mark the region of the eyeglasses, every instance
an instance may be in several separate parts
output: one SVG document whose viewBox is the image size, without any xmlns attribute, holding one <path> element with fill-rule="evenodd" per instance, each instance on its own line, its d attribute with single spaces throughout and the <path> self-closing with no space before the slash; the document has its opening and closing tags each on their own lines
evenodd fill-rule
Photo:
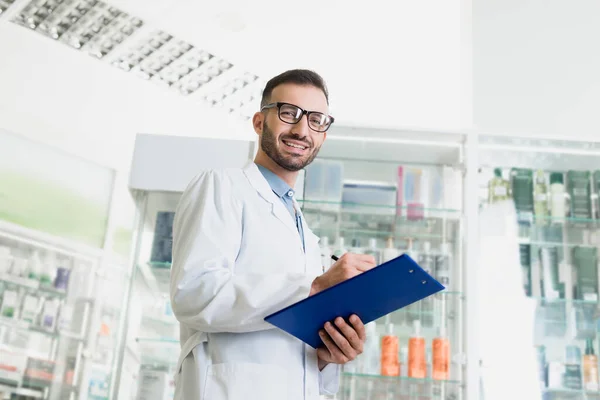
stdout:
<svg viewBox="0 0 600 400">
<path fill-rule="evenodd" d="M 334 121 L 334 117 L 318 112 L 305 110 L 295 105 L 281 102 L 267 104 L 261 108 L 261 111 L 276 107 L 278 108 L 278 116 L 281 121 L 290 124 L 297 124 L 306 113 L 307 116 L 308 124 L 311 129 L 317 132 L 326 132 Z"/>
</svg>

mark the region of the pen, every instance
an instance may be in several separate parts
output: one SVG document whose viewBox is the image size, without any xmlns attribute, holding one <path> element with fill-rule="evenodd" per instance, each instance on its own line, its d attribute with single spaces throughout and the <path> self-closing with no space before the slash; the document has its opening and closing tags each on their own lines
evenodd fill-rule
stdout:
<svg viewBox="0 0 600 400">
<path fill-rule="evenodd" d="M 331 259 L 335 260 L 333 261 L 338 261 L 339 258 L 337 256 L 333 255 L 332 254 Z"/>
</svg>

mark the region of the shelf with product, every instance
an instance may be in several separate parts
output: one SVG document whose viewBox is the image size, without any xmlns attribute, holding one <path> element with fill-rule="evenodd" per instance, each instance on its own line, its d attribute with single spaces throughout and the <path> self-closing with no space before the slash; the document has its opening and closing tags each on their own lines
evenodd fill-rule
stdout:
<svg viewBox="0 0 600 400">
<path fill-rule="evenodd" d="M 437 399 L 456 398 L 463 388 L 463 383 L 459 381 L 449 380 L 439 380 L 428 378 L 422 378 L 394 377 L 375 375 L 348 373 L 343 373 L 342 377 L 341 392 L 337 395 L 340 400 L 359 399 L 386 399 L 391 397 L 401 399 L 410 399 L 414 398 L 423 399 Z"/>
<path fill-rule="evenodd" d="M 516 244 L 520 258 L 522 293 L 530 300 L 534 310 L 533 321 L 523 320 L 528 325 L 533 325 L 534 336 L 527 341 L 537 355 L 539 385 L 545 397 L 553 399 L 572 398 L 599 398 L 598 385 L 599 380 L 597 354 L 600 344 L 598 332 L 599 303 L 598 268 L 598 253 L 600 246 L 600 227 L 598 195 L 600 172 L 600 143 L 552 139 L 481 136 L 479 160 L 486 160 L 480 165 L 479 202 L 481 209 L 497 201 L 509 200 L 515 205 L 518 230 Z"/>
<path fill-rule="evenodd" d="M 446 286 L 446 290 L 395 312 L 369 324 L 364 352 L 354 361 L 343 367 L 344 373 L 338 399 L 381 398 L 420 398 L 463 399 L 465 395 L 465 362 L 466 352 L 464 311 L 467 298 L 464 288 L 464 220 L 463 201 L 464 179 L 463 149 L 464 137 L 454 137 L 450 134 L 441 138 L 432 133 L 392 133 L 377 129 L 365 129 L 355 135 L 335 139 L 322 149 L 318 159 L 306 168 L 300 202 L 308 226 L 320 239 L 322 261 L 326 270 L 331 266 L 330 254 L 339 256 L 346 252 L 372 254 L 379 264 L 406 253 L 424 269 Z"/>
<path fill-rule="evenodd" d="M 118 317 L 109 324 L 104 321 L 106 299 L 101 290 L 106 287 L 104 275 L 111 274 L 113 279 L 120 280 L 122 261 L 106 254 L 101 249 L 91 248 L 0 220 L 0 359 L 2 363 L 0 370 L 0 382 L 15 392 L 30 390 L 36 391 L 42 399 L 83 399 L 89 383 L 87 372 L 89 362 L 96 360 L 102 363 L 110 363 L 116 347 L 114 341 L 102 344 L 102 337 L 108 337 L 108 331 L 117 331 Z M 118 287 L 110 284 L 112 299 L 118 302 Z M 110 381 L 110 370 L 106 378 Z M 104 333 L 96 335 L 102 329 Z"/>
<path fill-rule="evenodd" d="M 373 254 L 380 263 L 406 252 L 446 286 L 446 290 L 420 303 L 392 315 L 389 321 L 378 321 L 371 330 L 372 336 L 371 355 L 376 354 L 378 364 L 381 356 L 380 341 L 391 327 L 399 343 L 397 356 L 400 363 L 400 349 L 406 352 L 414 331 L 415 321 L 421 321 L 424 362 L 432 363 L 432 349 L 435 338 L 436 348 L 436 374 L 444 388 L 457 388 L 456 399 L 464 399 L 465 364 L 464 307 L 468 297 L 464 290 L 464 217 L 463 200 L 464 180 L 463 149 L 464 135 L 373 130 L 371 135 L 358 131 L 350 133 L 332 129 L 328 134 L 328 140 L 311 166 L 302 171 L 294 189 L 308 227 L 320 238 L 324 267 L 330 265 L 332 253 L 343 250 Z M 193 138 L 171 138 L 153 135 L 138 135 L 131 176 L 130 189 L 135 200 L 138 216 L 131 296 L 128 308 L 130 328 L 127 344 L 128 351 L 136 354 L 142 372 L 141 344 L 154 351 L 166 348 L 178 356 L 178 325 L 168 304 L 173 218 L 182 192 L 198 171 L 226 166 L 243 166 L 253 157 L 226 162 L 225 158 L 235 153 L 234 144 L 225 153 L 214 150 L 222 140 Z M 193 147 L 196 155 L 182 164 L 178 151 L 173 151 L 180 141 L 188 141 L 186 152 Z M 433 378 L 431 371 L 425 371 L 425 378 L 412 377 L 415 382 L 429 385 L 428 380 Z M 346 377 L 352 376 L 359 380 L 372 378 L 347 372 L 341 386 L 346 386 Z M 389 379 L 410 382 L 399 369 L 398 376 Z M 382 372 L 378 367 L 375 376 Z"/>
</svg>

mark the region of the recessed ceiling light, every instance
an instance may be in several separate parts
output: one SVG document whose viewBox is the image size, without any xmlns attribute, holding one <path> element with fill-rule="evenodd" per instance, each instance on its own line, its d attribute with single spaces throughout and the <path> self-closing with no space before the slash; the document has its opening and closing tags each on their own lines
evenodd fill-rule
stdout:
<svg viewBox="0 0 600 400">
<path fill-rule="evenodd" d="M 66 43 L 72 47 L 88 53 L 98 58 L 102 58 L 108 54 L 143 25 L 143 21 L 101 1 L 93 0 L 31 0 L 18 15 L 13 18 L 13 22 L 28 27 L 56 40 Z"/>
<path fill-rule="evenodd" d="M 142 77 L 173 88 L 184 95 L 192 94 L 201 87 L 234 66 L 228 61 L 221 59 L 186 42 L 178 39 L 163 31 L 157 31 L 144 38 L 133 48 L 120 54 L 112 64 L 126 71 L 131 71 Z"/>
</svg>

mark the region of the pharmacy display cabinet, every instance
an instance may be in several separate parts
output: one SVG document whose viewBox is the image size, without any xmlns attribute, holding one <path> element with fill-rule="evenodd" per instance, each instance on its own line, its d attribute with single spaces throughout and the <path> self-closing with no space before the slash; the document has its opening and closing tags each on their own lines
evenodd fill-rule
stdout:
<svg viewBox="0 0 600 400">
<path fill-rule="evenodd" d="M 121 321 L 121 308 L 124 290 L 123 283 L 128 281 L 124 273 L 126 263 L 106 251 L 82 245 L 0 220 L 0 399 L 44 399 L 57 400 L 92 399 L 97 400 L 108 399 L 117 352 L 117 339 Z"/>
<path fill-rule="evenodd" d="M 338 399 L 401 398 L 466 399 L 466 377 L 469 371 L 467 340 L 468 334 L 465 283 L 466 270 L 464 200 L 465 182 L 465 136 L 460 134 L 405 132 L 381 129 L 342 128 L 331 129 L 317 160 L 301 174 L 296 186 L 296 195 L 309 226 L 320 237 L 324 267 L 330 266 L 330 256 L 348 251 L 373 254 L 380 263 L 406 252 L 445 285 L 447 289 L 434 296 L 369 325 L 370 340 L 362 356 L 344 368 Z M 129 328 L 122 353 L 132 353 L 138 366 L 135 388 L 128 395 L 135 399 L 170 399 L 173 394 L 173 375 L 179 347 L 178 327 L 169 304 L 168 289 L 171 258 L 171 232 L 174 212 L 182 192 L 196 173 L 201 169 L 244 165 L 253 159 L 255 142 L 148 135 L 138 135 L 131 172 L 130 187 L 138 209 L 135 257 L 132 270 L 130 304 L 126 312 Z"/>
<path fill-rule="evenodd" d="M 598 260 L 600 244 L 600 228 L 598 194 L 600 187 L 600 143 L 503 136 L 499 137 L 482 135 L 478 138 L 479 160 L 478 203 L 482 210 L 506 199 L 514 204 L 518 223 L 515 244 L 518 248 L 519 288 L 521 292 L 513 296 L 523 296 L 532 303 L 534 312 L 513 329 L 531 328 L 532 335 L 522 338 L 532 351 L 537 372 L 534 376 L 539 393 L 546 399 L 600 399 L 597 353 L 600 349 L 598 333 Z M 519 390 L 513 391 L 511 395 L 519 395 Z"/>
</svg>

